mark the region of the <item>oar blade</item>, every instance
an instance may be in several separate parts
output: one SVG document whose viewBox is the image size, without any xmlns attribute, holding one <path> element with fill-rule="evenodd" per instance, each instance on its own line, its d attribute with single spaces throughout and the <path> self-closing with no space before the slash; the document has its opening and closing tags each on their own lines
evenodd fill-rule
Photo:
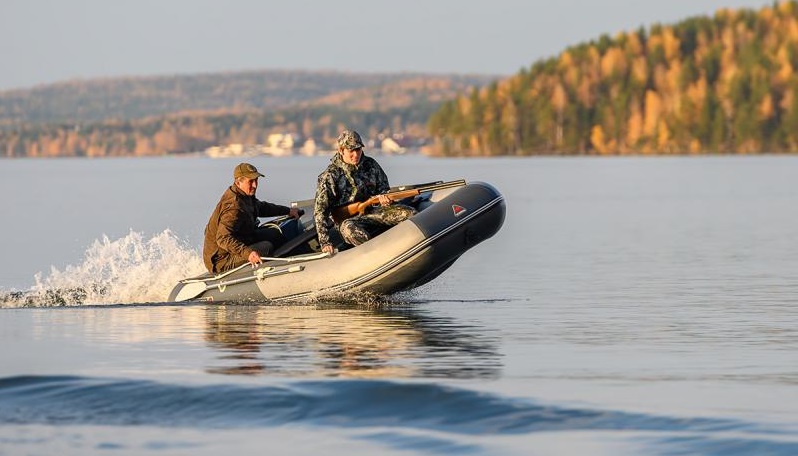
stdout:
<svg viewBox="0 0 798 456">
<path fill-rule="evenodd" d="M 196 298 L 208 289 L 204 282 L 191 282 L 183 285 L 177 294 L 174 299 L 175 302 L 180 302 L 190 300 Z"/>
</svg>

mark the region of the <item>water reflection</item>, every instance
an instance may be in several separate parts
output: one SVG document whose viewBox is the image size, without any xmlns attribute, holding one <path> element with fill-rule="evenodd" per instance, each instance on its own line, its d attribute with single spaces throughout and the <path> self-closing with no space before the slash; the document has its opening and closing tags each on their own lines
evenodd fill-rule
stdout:
<svg viewBox="0 0 798 456">
<path fill-rule="evenodd" d="M 498 334 L 485 328 L 464 325 L 451 319 L 430 316 L 410 304 L 392 304 L 366 308 L 361 305 L 328 303 L 309 306 L 283 306 L 218 305 L 205 307 L 205 341 L 219 354 L 213 365 L 205 370 L 210 373 L 233 375 L 263 375 L 301 377 L 369 377 L 412 378 L 416 377 L 469 378 L 498 378 L 502 365 L 498 350 Z"/>
</svg>

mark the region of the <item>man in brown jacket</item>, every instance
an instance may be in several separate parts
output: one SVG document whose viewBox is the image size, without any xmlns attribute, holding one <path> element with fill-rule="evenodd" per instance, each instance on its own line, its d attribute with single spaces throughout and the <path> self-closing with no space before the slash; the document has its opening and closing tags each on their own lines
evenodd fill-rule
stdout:
<svg viewBox="0 0 798 456">
<path fill-rule="evenodd" d="M 282 234 L 277 229 L 258 227 L 258 217 L 286 215 L 296 218 L 300 216 L 298 209 L 257 200 L 255 196 L 259 177 L 265 177 L 250 163 L 241 163 L 233 170 L 234 183 L 225 191 L 215 209 L 206 227 L 203 251 L 204 264 L 211 273 L 219 273 L 232 269 L 248 262 L 254 266 L 261 264 L 261 256 L 267 256 L 286 241 Z"/>
</svg>

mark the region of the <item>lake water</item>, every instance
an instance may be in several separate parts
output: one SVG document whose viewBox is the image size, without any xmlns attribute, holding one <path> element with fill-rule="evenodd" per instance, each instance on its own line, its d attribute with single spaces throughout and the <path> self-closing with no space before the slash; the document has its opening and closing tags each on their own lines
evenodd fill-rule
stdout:
<svg viewBox="0 0 798 456">
<path fill-rule="evenodd" d="M 44 454 L 77 455 L 359 454 L 798 455 L 798 157 L 439 159 L 412 157 L 378 157 L 394 185 L 463 178 L 493 183 L 507 198 L 507 219 L 498 234 L 466 253 L 442 277 L 412 292 L 382 299 L 364 297 L 273 305 L 174 305 L 162 302 L 177 279 L 202 271 L 199 255 L 204 226 L 239 160 L 201 158 L 0 160 L 0 194 L 3 201 L 0 336 L 0 455 Z M 310 198 L 327 158 L 258 158 L 249 159 L 265 173 L 257 196 L 278 203 Z M 54 291 L 77 287 L 90 290 L 84 297 Z M 91 293 L 93 283 L 103 285 L 107 294 Z M 12 292 L 24 292 L 28 299 L 12 299 Z"/>
</svg>

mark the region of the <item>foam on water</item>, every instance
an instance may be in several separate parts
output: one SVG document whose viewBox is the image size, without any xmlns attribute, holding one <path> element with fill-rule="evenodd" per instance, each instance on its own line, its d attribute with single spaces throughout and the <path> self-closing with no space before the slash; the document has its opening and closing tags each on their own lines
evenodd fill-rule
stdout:
<svg viewBox="0 0 798 456">
<path fill-rule="evenodd" d="M 94 241 L 86 252 L 82 263 L 66 266 L 62 271 L 52 266 L 48 275 L 38 273 L 35 277 L 35 285 L 25 292 L 13 292 L 0 297 L 0 307 L 47 307 L 52 306 L 145 303 L 165 301 L 176 282 L 183 278 L 198 275 L 205 271 L 198 252 L 168 229 L 147 240 L 143 234 L 131 230 L 129 234 L 117 240 L 111 240 L 106 236 Z"/>
</svg>

